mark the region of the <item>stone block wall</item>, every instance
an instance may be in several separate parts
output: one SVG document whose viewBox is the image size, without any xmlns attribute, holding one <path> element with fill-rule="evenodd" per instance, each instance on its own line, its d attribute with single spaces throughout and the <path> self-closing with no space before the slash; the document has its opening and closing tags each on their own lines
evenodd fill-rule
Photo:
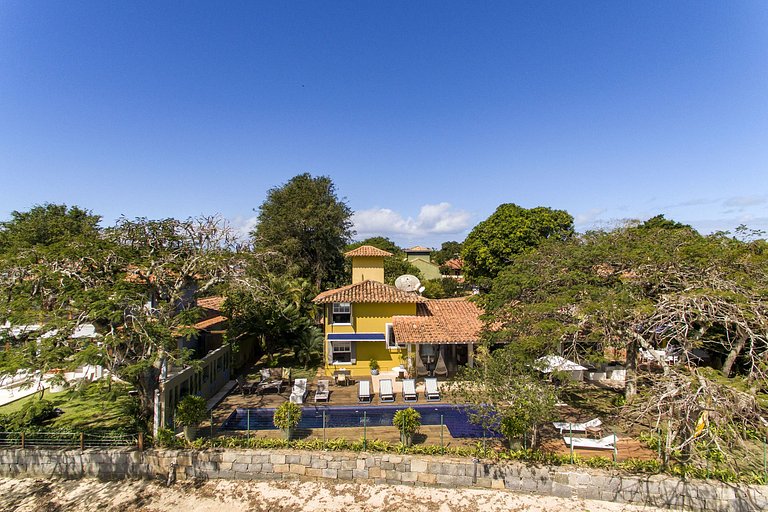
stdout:
<svg viewBox="0 0 768 512">
<path fill-rule="evenodd" d="M 91 477 L 106 479 L 139 478 L 161 478 L 164 482 L 170 472 L 174 471 L 177 479 L 254 479 L 259 480 L 301 478 L 423 486 L 466 487 L 506 490 L 569 498 L 574 497 L 671 508 L 719 512 L 768 510 L 768 486 L 752 486 L 729 484 L 713 481 L 684 480 L 666 475 L 628 475 L 615 472 L 562 466 L 558 467 L 529 465 L 517 462 L 492 462 L 455 458 L 371 453 L 294 451 L 290 450 L 151 450 L 143 452 L 126 449 L 55 450 L 1 449 L 0 454 L 0 475 L 72 478 Z"/>
</svg>

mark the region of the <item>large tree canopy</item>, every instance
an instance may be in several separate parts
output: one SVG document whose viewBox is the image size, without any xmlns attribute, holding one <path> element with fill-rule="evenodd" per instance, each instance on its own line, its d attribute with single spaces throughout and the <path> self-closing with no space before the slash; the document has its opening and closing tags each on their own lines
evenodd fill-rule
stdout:
<svg viewBox="0 0 768 512">
<path fill-rule="evenodd" d="M 464 263 L 464 275 L 471 282 L 487 285 L 487 281 L 493 278 L 512 261 L 515 256 L 538 246 L 541 242 L 550 238 L 565 239 L 573 233 L 573 218 L 565 211 L 542 207 L 526 209 L 514 204 L 501 204 L 489 218 L 475 226 L 463 243 L 462 256 Z"/>
<path fill-rule="evenodd" d="M 310 280 L 318 290 L 326 285 L 338 283 L 343 279 L 344 267 L 342 252 L 352 235 L 351 210 L 345 202 L 337 197 L 334 184 L 327 176 L 314 177 L 306 173 L 294 177 L 282 186 L 270 189 L 266 199 L 259 208 L 258 225 L 251 234 L 257 251 L 279 253 L 287 259 L 295 276 Z"/>
<path fill-rule="evenodd" d="M 7 320 L 13 325 L 40 325 L 36 329 L 17 335 L 12 332 L 5 332 L 6 349 L 0 356 L 0 373 L 12 373 L 21 368 L 46 371 L 51 368 L 73 368 L 85 362 L 101 364 L 113 374 L 133 384 L 139 393 L 144 419 L 151 415 L 153 393 L 158 384 L 157 378 L 163 364 L 185 364 L 191 354 L 181 348 L 178 339 L 197 333 L 192 327 L 197 317 L 194 298 L 227 278 L 239 266 L 234 263 L 234 240 L 228 227 L 218 217 L 183 220 L 120 219 L 115 226 L 86 236 L 74 236 L 66 240 L 49 240 L 50 245 L 37 245 L 0 257 L 0 282 L 4 293 L 0 322 Z M 91 339 L 72 339 L 72 334 L 84 323 L 94 323 L 100 336 L 98 345 Z"/>
<path fill-rule="evenodd" d="M 49 247 L 61 242 L 67 242 L 78 237 L 94 237 L 97 233 L 100 217 L 76 206 L 68 207 L 63 204 L 47 204 L 35 206 L 27 212 L 12 211 L 10 221 L 0 222 L 0 254 L 14 249 L 22 249 L 36 247 Z"/>
</svg>

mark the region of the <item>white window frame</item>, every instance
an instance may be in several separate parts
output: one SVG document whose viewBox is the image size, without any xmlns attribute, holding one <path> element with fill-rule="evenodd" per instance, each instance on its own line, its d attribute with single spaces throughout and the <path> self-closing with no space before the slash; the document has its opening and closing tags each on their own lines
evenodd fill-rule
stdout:
<svg viewBox="0 0 768 512">
<path fill-rule="evenodd" d="M 331 341 L 331 354 L 332 364 L 337 365 L 350 365 L 355 364 L 352 355 L 352 341 Z M 350 361 L 338 361 L 335 357 L 335 353 L 349 353 L 350 357 Z M 338 350 L 341 348 L 343 350 Z"/>
<path fill-rule="evenodd" d="M 392 350 L 400 348 L 396 342 L 393 329 L 393 323 L 385 323 L 385 339 L 387 348 Z"/>
<path fill-rule="evenodd" d="M 352 304 L 348 302 L 334 302 L 331 306 L 331 313 L 330 318 L 333 325 L 352 325 Z M 349 314 L 349 322 L 335 322 L 333 316 L 337 314 Z M 339 306 L 340 311 L 337 311 L 337 306 Z M 343 310 L 341 306 L 345 306 Z M 344 309 L 349 310 L 344 312 Z"/>
</svg>

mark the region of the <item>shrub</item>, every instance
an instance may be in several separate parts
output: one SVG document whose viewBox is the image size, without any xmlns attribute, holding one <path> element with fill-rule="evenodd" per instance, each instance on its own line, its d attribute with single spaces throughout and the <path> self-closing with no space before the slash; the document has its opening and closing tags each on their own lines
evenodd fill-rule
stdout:
<svg viewBox="0 0 768 512">
<path fill-rule="evenodd" d="M 296 428 L 301 420 L 302 412 L 300 405 L 290 402 L 284 402 L 274 411 L 273 422 L 276 427 L 284 431 Z"/>
<path fill-rule="evenodd" d="M 200 396 L 192 395 L 187 395 L 178 403 L 176 411 L 176 420 L 180 425 L 192 427 L 196 426 L 206 419 L 207 415 L 207 407 L 206 400 Z"/>
<path fill-rule="evenodd" d="M 396 412 L 393 417 L 393 425 L 399 429 L 401 433 L 401 442 L 406 446 L 410 446 L 411 444 L 413 434 L 418 432 L 421 425 L 421 415 L 414 409 L 409 407 Z"/>
</svg>

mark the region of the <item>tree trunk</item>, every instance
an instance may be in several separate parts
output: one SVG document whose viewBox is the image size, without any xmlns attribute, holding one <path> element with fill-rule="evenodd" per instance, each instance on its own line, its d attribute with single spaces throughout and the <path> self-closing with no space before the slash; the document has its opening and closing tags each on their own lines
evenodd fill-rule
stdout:
<svg viewBox="0 0 768 512">
<path fill-rule="evenodd" d="M 637 393 L 637 364 L 638 342 L 634 339 L 627 344 L 626 363 L 625 388 L 625 398 L 627 403 L 631 402 Z"/>
<path fill-rule="evenodd" d="M 158 379 L 160 374 L 160 370 L 154 367 L 150 367 L 139 374 L 134 384 L 138 393 L 140 408 L 139 412 L 141 420 L 147 421 L 153 417 L 154 411 L 154 391 L 159 387 Z"/>
<path fill-rule="evenodd" d="M 723 365 L 722 370 L 722 374 L 726 377 L 730 377 L 733 366 L 739 354 L 746 344 L 747 338 L 746 336 L 740 336 L 737 340 L 735 344 L 729 353 Z"/>
</svg>

